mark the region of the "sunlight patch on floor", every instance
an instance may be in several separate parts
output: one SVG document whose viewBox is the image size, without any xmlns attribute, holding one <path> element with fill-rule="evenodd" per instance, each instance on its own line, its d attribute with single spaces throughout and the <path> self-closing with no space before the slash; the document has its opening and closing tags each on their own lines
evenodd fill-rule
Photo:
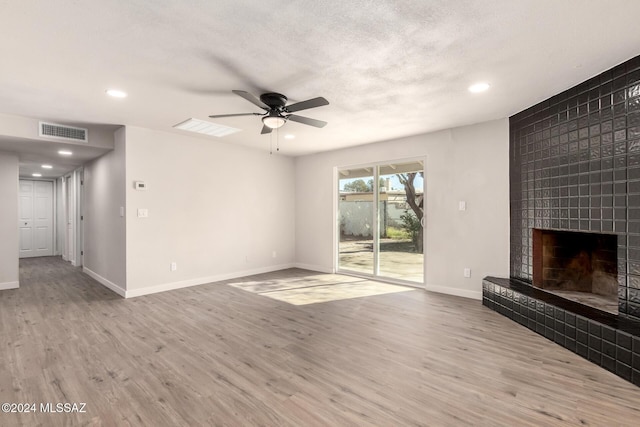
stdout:
<svg viewBox="0 0 640 427">
<path fill-rule="evenodd" d="M 296 305 L 303 305 L 356 298 L 416 290 L 415 288 L 372 281 L 331 275 L 334 279 L 339 277 L 339 281 L 337 280 L 332 283 L 326 283 L 304 280 L 284 283 L 260 282 L 248 282 L 228 283 L 228 285 L 274 299 Z"/>
</svg>

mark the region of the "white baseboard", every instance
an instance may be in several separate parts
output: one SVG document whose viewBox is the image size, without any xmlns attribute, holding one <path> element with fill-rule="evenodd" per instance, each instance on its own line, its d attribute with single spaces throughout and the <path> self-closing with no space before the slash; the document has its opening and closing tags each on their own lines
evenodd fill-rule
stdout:
<svg viewBox="0 0 640 427">
<path fill-rule="evenodd" d="M 300 263 L 295 263 L 294 265 L 296 269 L 297 268 L 313 271 L 329 274 L 333 274 L 336 272 L 331 268 L 327 268 L 319 265 L 315 265 Z"/>
<path fill-rule="evenodd" d="M 12 282 L 8 282 L 0 283 L 0 290 L 4 290 L 15 289 L 19 288 L 19 281 L 14 281 Z"/>
<path fill-rule="evenodd" d="M 114 283 L 94 272 L 86 267 L 83 267 L 83 272 L 85 273 L 106 287 L 123 297 L 126 298 L 126 291 L 122 288 Z"/>
<path fill-rule="evenodd" d="M 336 273 L 332 270 L 318 265 L 312 265 L 301 263 L 290 263 L 253 269 L 218 275 L 167 283 L 130 290 L 124 290 L 119 286 L 84 266 L 82 271 L 106 287 L 125 298 L 130 298 L 189 287 L 217 282 L 292 268 L 297 268 L 324 273 L 331 274 Z M 428 291 L 478 300 L 482 300 L 482 292 L 442 286 L 432 285 L 426 284 L 424 289 Z M 19 282 L 10 282 L 0 284 L 0 290 L 18 288 Z"/>
<path fill-rule="evenodd" d="M 439 293 L 468 298 L 478 300 L 482 300 L 482 292 L 456 288 L 433 285 L 425 284 L 425 290 Z"/>
<path fill-rule="evenodd" d="M 248 276 L 293 268 L 295 264 L 280 264 L 282 265 L 271 266 L 248 270 L 212 276 L 167 283 L 145 287 L 139 289 L 127 290 L 125 294 L 125 298 L 130 298 L 189 287 L 206 284 Z"/>
</svg>

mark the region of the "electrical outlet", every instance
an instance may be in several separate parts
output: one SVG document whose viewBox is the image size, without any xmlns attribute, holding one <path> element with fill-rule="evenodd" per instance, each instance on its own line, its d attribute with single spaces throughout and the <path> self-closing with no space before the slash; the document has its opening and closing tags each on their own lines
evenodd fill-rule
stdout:
<svg viewBox="0 0 640 427">
<path fill-rule="evenodd" d="M 143 208 L 139 208 L 138 210 L 137 208 L 137 217 L 140 218 L 148 218 L 148 209 Z"/>
<path fill-rule="evenodd" d="M 177 263 L 175 262 L 171 262 L 170 267 L 170 271 L 176 271 L 177 269 Z"/>
<path fill-rule="evenodd" d="M 464 272 L 463 273 L 465 278 L 470 278 L 471 276 L 471 269 L 469 268 L 464 268 Z"/>
<path fill-rule="evenodd" d="M 272 258 L 276 258 L 277 257 L 277 253 L 278 252 L 274 251 L 272 253 Z"/>
</svg>

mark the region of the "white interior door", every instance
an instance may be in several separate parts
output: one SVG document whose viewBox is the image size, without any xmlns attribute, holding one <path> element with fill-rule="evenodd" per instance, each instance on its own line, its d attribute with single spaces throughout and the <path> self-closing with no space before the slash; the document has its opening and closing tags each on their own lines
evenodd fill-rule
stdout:
<svg viewBox="0 0 640 427">
<path fill-rule="evenodd" d="M 83 248 L 84 226 L 84 206 L 83 202 L 84 198 L 84 188 L 83 184 L 84 180 L 84 169 L 81 168 L 75 171 L 76 193 L 76 224 L 75 237 L 76 241 L 75 248 L 76 253 L 74 266 L 83 266 Z"/>
<path fill-rule="evenodd" d="M 75 263 L 75 217 L 74 178 L 72 174 L 68 175 L 64 180 L 65 214 L 66 225 L 65 248 L 65 255 L 63 258 L 73 264 Z"/>
<path fill-rule="evenodd" d="M 45 181 L 19 180 L 19 194 L 20 200 L 19 207 L 20 211 L 18 227 L 19 227 L 20 241 L 19 258 L 45 256 L 51 256 L 54 254 L 53 243 L 53 182 Z"/>
</svg>

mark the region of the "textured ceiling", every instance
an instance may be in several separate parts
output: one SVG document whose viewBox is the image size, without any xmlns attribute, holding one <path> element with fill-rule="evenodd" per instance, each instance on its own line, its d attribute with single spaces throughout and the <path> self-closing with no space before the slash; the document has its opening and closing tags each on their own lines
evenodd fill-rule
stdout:
<svg viewBox="0 0 640 427">
<path fill-rule="evenodd" d="M 640 53 L 640 32 L 637 25 L 640 3 L 636 0 L 604 0 L 366 1 L 230 1 L 138 0 L 84 1 L 58 0 L 49 2 L 24 0 L 3 2 L 0 18 L 0 112 L 56 121 L 130 125 L 176 132 L 171 126 L 190 117 L 205 119 L 211 114 L 261 111 L 230 91 L 235 89 L 253 92 L 276 91 L 287 95 L 293 102 L 324 95 L 331 105 L 298 113 L 330 123 L 320 130 L 289 121 L 279 132 L 282 154 L 300 155 L 506 117 L 597 74 Z M 239 128 L 242 132 L 215 140 L 267 149 L 272 136 L 260 134 L 260 117 L 218 118 L 214 122 Z M 475 81 L 487 81 L 493 86 L 488 93 L 471 95 L 466 88 Z M 129 92 L 125 100 L 110 99 L 103 92 L 113 86 Z M 284 132 L 296 135 L 294 140 L 282 139 Z"/>
</svg>

